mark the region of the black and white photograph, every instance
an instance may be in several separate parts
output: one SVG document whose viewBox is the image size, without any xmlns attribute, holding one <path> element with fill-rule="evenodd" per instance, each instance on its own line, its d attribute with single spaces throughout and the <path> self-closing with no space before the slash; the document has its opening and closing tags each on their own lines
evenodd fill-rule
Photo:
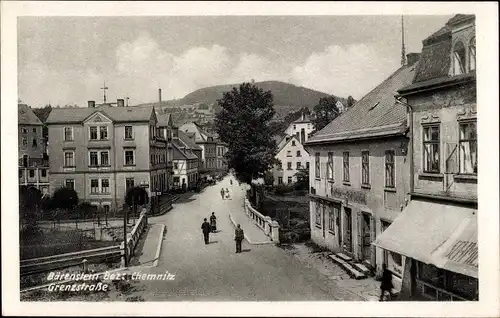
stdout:
<svg viewBox="0 0 500 318">
<path fill-rule="evenodd" d="M 2 283 L 3 312 L 18 315 L 93 314 L 180 315 L 320 315 L 397 316 L 499 316 L 498 97 L 498 5 L 494 3 L 432 3 L 234 2 L 29 2 L 4 1 L 2 5 Z"/>
</svg>

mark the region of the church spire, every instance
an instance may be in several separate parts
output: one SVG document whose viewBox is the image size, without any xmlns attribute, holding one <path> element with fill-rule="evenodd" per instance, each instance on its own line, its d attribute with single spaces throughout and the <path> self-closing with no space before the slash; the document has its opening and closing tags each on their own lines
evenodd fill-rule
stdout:
<svg viewBox="0 0 500 318">
<path fill-rule="evenodd" d="M 404 36 L 404 19 L 402 15 L 401 17 L 401 21 L 402 39 L 401 56 L 401 64 L 403 67 L 406 63 L 406 58 Z"/>
</svg>

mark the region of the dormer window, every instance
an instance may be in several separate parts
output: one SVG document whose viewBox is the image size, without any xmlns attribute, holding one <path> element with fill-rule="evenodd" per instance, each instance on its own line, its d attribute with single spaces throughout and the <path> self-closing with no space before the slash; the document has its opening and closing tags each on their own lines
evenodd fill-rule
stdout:
<svg viewBox="0 0 500 318">
<path fill-rule="evenodd" d="M 476 69 L 476 41 L 475 37 L 473 37 L 470 42 L 469 45 L 469 70 L 472 71 Z"/>
<path fill-rule="evenodd" d="M 458 41 L 455 45 L 453 51 L 453 57 L 454 75 L 458 75 L 466 73 L 465 67 L 466 63 L 466 52 L 464 44 L 462 42 Z"/>
</svg>

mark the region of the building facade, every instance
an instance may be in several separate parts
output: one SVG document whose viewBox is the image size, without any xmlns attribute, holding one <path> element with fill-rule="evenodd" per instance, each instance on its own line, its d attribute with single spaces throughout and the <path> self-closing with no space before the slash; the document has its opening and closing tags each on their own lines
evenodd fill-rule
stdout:
<svg viewBox="0 0 500 318">
<path fill-rule="evenodd" d="M 407 195 L 409 191 L 408 138 L 407 117 L 405 107 L 396 103 L 394 96 L 402 85 L 410 84 L 415 73 L 414 69 L 418 59 L 418 54 L 365 96 L 348 111 L 343 113 L 309 139 L 306 146 L 311 156 L 310 183 L 310 200 L 311 237 L 314 242 L 331 250 L 351 257 L 355 263 L 363 265 L 379 276 L 382 270 L 382 266 L 385 262 L 393 273 L 396 289 L 400 288 L 403 270 L 401 255 L 388 253 L 371 245 L 384 228 L 398 216 L 408 200 Z"/>
<path fill-rule="evenodd" d="M 102 106 L 96 107 L 94 102 L 89 102 L 89 108 L 65 109 L 53 109 L 47 120 L 50 141 L 49 149 L 51 154 L 49 162 L 50 172 L 50 189 L 52 194 L 58 187 L 71 187 L 79 194 L 79 199 L 101 207 L 107 213 L 122 210 L 126 192 L 132 187 L 137 186 L 144 187 L 150 197 L 153 191 L 165 192 L 168 187 L 166 166 L 167 162 L 167 142 L 158 132 L 156 115 L 153 107 L 123 107 L 123 100 L 119 100 L 118 106 Z"/>
<path fill-rule="evenodd" d="M 46 141 L 43 137 L 43 124 L 28 105 L 22 104 L 18 104 L 18 148 L 19 170 L 19 186 L 37 187 L 43 194 L 48 193 L 49 189 L 49 181 L 48 170 L 49 170 L 46 145 Z"/>
<path fill-rule="evenodd" d="M 217 155 L 216 151 L 217 143 L 214 137 L 201 129 L 201 127 L 195 123 L 191 122 L 182 125 L 179 130 L 185 133 L 188 137 L 192 138 L 195 142 L 202 150 L 202 160 L 201 165 L 199 170 L 202 175 L 207 175 L 212 173 L 217 170 Z"/>
<path fill-rule="evenodd" d="M 217 170 L 222 171 L 227 171 L 228 167 L 227 161 L 225 157 L 223 156 L 227 153 L 228 149 L 226 144 L 221 142 L 217 142 Z"/>
<path fill-rule="evenodd" d="M 295 136 L 298 141 L 303 144 L 308 140 L 310 134 L 314 129 L 313 125 L 309 117 L 309 115 L 302 113 L 300 118 L 296 120 L 291 124 L 287 128 L 285 131 L 286 135 L 291 136 Z"/>
<path fill-rule="evenodd" d="M 287 141 L 277 153 L 276 157 L 280 162 L 279 164 L 274 166 L 272 171 L 274 180 L 273 185 L 290 184 L 297 182 L 296 173 L 301 169 L 309 169 L 310 162 L 309 159 L 309 154 L 304 147 L 295 136 L 286 136 Z"/>
<path fill-rule="evenodd" d="M 456 15 L 444 27 L 423 41 L 422 58 L 412 84 L 402 87 L 399 91 L 398 101 L 408 108 L 412 132 L 411 153 L 411 200 L 403 212 L 374 244 L 389 251 L 406 255 L 404 267 L 402 299 L 447 301 L 454 300 L 478 300 L 477 197 L 477 123 L 475 56 L 475 17 L 471 15 Z"/>
</svg>

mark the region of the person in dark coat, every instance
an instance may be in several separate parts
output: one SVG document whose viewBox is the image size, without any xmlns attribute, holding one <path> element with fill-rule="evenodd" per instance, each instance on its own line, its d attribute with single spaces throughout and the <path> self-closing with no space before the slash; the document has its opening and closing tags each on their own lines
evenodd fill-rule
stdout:
<svg viewBox="0 0 500 318">
<path fill-rule="evenodd" d="M 223 200 L 224 200 L 225 194 L 224 188 L 221 188 L 221 189 L 220 193 Z"/>
<path fill-rule="evenodd" d="M 238 224 L 236 229 L 235 230 L 235 235 L 236 249 L 236 253 L 241 253 L 242 243 L 242 242 L 244 238 L 244 232 L 241 228 L 240 224 Z"/>
<path fill-rule="evenodd" d="M 384 297 L 385 292 L 389 292 L 390 297 L 392 298 L 393 296 L 392 290 L 394 286 L 393 287 L 392 278 L 392 272 L 387 269 L 387 266 L 384 262 L 383 266 L 383 270 L 381 284 L 380 288 L 381 290 L 380 301 L 382 301 Z"/>
<path fill-rule="evenodd" d="M 210 224 L 208 223 L 206 218 L 204 218 L 204 222 L 202 223 L 201 227 L 204 237 L 205 244 L 209 244 L 209 235 L 211 228 L 210 229 Z"/>
<path fill-rule="evenodd" d="M 211 232 L 214 233 L 216 232 L 216 217 L 213 211 L 212 214 L 210 217 Z"/>
</svg>

